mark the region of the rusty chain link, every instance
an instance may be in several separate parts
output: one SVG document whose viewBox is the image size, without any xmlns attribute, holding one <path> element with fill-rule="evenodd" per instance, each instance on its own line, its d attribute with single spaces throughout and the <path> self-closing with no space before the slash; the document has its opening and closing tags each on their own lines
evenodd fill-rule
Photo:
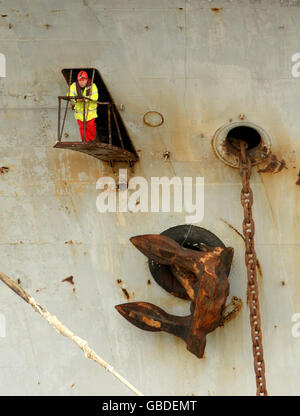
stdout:
<svg viewBox="0 0 300 416">
<path fill-rule="evenodd" d="M 263 354 L 262 335 L 260 315 L 258 292 L 257 277 L 256 273 L 257 261 L 254 245 L 254 240 L 255 226 L 252 215 L 253 195 L 250 185 L 251 169 L 251 162 L 246 153 L 247 143 L 240 141 L 239 164 L 239 171 L 242 181 L 241 202 L 244 210 L 243 231 L 246 249 L 245 256 L 245 261 L 247 269 L 248 284 L 247 289 L 247 300 L 250 310 L 250 320 L 252 341 L 253 345 L 254 367 L 256 376 L 257 396 L 268 396 L 265 375 L 265 367 Z"/>
</svg>

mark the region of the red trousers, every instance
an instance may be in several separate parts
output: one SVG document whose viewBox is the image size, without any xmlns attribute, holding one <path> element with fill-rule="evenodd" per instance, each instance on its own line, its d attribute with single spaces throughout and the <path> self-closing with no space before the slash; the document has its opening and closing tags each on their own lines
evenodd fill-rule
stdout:
<svg viewBox="0 0 300 416">
<path fill-rule="evenodd" d="M 96 126 L 95 119 L 92 119 L 86 122 L 86 132 L 85 139 L 87 142 L 92 141 L 96 139 Z M 82 141 L 83 141 L 84 129 L 84 122 L 79 120 L 77 120 L 79 127 Z"/>
</svg>

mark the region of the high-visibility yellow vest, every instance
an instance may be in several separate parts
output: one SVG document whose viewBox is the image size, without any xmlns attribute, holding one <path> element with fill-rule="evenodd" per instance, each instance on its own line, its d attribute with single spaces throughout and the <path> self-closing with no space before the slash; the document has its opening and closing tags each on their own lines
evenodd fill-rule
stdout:
<svg viewBox="0 0 300 416">
<path fill-rule="evenodd" d="M 89 100 L 85 100 L 85 120 L 88 121 L 97 117 L 97 108 L 98 92 L 98 88 L 94 82 L 91 87 L 86 86 L 82 92 L 82 96 L 85 97 L 87 96 L 87 88 L 92 88 L 89 96 L 87 97 L 96 102 L 94 102 Z M 79 120 L 84 121 L 84 105 L 83 101 L 79 102 L 75 100 L 71 100 L 75 105 L 75 119 Z M 70 90 L 67 96 L 77 96 L 76 81 L 70 86 Z"/>
</svg>

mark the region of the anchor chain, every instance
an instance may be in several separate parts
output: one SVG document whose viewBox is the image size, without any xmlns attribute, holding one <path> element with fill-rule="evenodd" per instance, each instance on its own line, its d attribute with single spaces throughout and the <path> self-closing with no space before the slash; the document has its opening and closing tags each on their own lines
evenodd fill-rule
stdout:
<svg viewBox="0 0 300 416">
<path fill-rule="evenodd" d="M 251 168 L 251 159 L 246 155 L 247 142 L 240 141 L 239 164 L 239 172 L 242 179 L 241 204 L 244 210 L 243 231 L 246 249 L 245 256 L 245 262 L 247 269 L 248 284 L 247 287 L 247 300 L 250 310 L 250 316 L 251 334 L 253 346 L 254 366 L 256 377 L 257 396 L 268 396 L 265 375 L 265 366 L 263 354 L 262 335 L 260 313 L 258 293 L 257 274 L 256 275 L 257 260 L 254 245 L 254 240 L 255 226 L 252 215 L 253 193 L 250 186 Z"/>
</svg>

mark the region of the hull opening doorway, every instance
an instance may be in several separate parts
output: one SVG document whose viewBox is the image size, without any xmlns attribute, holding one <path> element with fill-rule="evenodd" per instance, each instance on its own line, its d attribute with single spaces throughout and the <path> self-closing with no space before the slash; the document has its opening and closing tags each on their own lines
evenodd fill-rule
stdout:
<svg viewBox="0 0 300 416">
<path fill-rule="evenodd" d="M 98 93 L 96 126 L 96 140 L 89 142 L 85 141 L 85 134 L 83 140 L 62 141 L 63 132 L 68 110 L 72 109 L 72 104 L 71 99 L 67 95 L 58 97 L 58 138 L 54 148 L 75 150 L 97 158 L 100 160 L 109 161 L 112 166 L 117 161 L 127 161 L 131 167 L 138 159 L 138 156 L 130 138 L 128 132 L 110 93 L 105 84 L 99 72 L 96 68 L 70 68 L 68 69 L 63 69 L 62 73 L 66 81 L 69 88 L 72 83 L 76 82 L 77 74 L 82 70 L 86 71 L 90 80 L 97 85 Z M 62 102 L 65 102 L 65 106 L 64 111 L 62 111 Z"/>
</svg>

